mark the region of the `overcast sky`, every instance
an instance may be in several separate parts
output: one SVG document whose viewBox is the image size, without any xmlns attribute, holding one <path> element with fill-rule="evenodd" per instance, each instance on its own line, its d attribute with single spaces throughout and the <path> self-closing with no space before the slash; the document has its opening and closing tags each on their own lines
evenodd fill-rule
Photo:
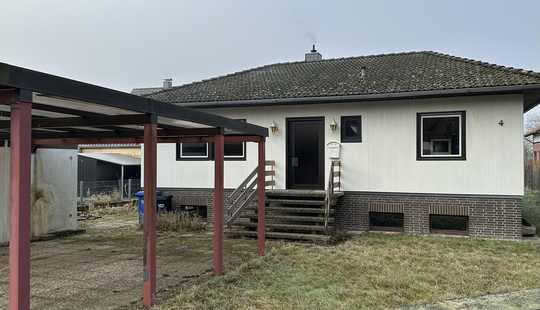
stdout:
<svg viewBox="0 0 540 310">
<path fill-rule="evenodd" d="M 540 71 L 540 1 L 471 0 L 365 1 L 269 1 L 217 1 L 67 0 L 18 0 L 1 3 L 0 12 L 0 62 L 5 62 L 126 91 L 136 87 L 160 86 L 163 78 L 173 77 L 175 85 L 216 76 L 270 63 L 301 60 L 313 42 L 325 58 L 330 58 L 418 50 L 432 50 L 495 63 Z"/>
</svg>

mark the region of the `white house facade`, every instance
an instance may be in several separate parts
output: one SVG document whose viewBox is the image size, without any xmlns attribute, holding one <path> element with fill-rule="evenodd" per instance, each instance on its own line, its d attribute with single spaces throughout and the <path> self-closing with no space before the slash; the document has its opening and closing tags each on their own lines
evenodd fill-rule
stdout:
<svg viewBox="0 0 540 310">
<path fill-rule="evenodd" d="M 325 101 L 316 93 L 312 96 L 302 94 L 302 101 L 240 100 L 208 101 L 205 96 L 210 90 L 207 84 L 234 77 L 240 73 L 175 88 L 179 93 L 161 92 L 149 96 L 166 101 L 174 101 L 220 115 L 270 128 L 271 132 L 266 142 L 266 159 L 275 162 L 273 190 L 328 190 L 331 162 L 339 162 L 339 191 L 343 193 L 335 207 L 335 228 L 348 231 L 393 230 L 416 233 L 461 233 L 477 237 L 518 239 L 521 235 L 521 200 L 524 193 L 523 156 L 523 112 L 535 105 L 529 93 L 520 91 L 451 94 L 422 96 L 416 89 L 414 96 L 399 98 L 353 98 L 347 93 L 339 100 Z M 210 206 L 213 175 L 212 144 L 159 144 L 158 157 L 157 184 L 159 188 L 174 195 L 175 204 Z M 236 143 L 226 147 L 225 187 L 234 190 L 250 173 L 257 164 L 257 145 Z M 360 68 L 359 78 L 364 84 L 371 74 L 376 75 L 373 85 L 381 78 L 374 64 L 361 57 L 368 64 Z M 446 70 L 457 70 L 463 64 L 482 67 L 475 74 L 485 74 L 483 65 L 458 59 L 456 64 L 449 55 L 451 64 Z M 323 65 L 333 61 L 316 60 L 298 63 L 299 66 Z M 189 102 L 200 92 L 205 102 Z M 534 83 L 540 83 L 540 77 L 531 74 Z M 507 74 L 513 71 L 507 68 L 497 68 Z M 449 59 L 435 53 L 435 58 Z M 245 71 L 251 75 L 259 69 Z M 300 83 L 293 78 L 291 84 Z M 252 84 L 257 78 L 251 77 Z"/>
</svg>

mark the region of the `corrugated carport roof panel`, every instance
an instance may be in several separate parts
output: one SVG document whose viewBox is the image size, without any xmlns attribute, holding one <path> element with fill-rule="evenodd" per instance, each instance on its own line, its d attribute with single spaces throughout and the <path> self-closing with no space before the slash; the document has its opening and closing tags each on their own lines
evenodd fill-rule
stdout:
<svg viewBox="0 0 540 310">
<path fill-rule="evenodd" d="M 81 156 L 94 159 L 111 163 L 119 165 L 128 166 L 132 166 L 141 165 L 141 159 L 126 155 L 122 154 L 110 153 L 80 153 L 77 155 Z"/>
</svg>

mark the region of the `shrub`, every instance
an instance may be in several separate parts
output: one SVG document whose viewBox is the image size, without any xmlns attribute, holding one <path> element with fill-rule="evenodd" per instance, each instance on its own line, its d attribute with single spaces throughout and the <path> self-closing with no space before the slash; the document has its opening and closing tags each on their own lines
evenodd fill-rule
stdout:
<svg viewBox="0 0 540 310">
<path fill-rule="evenodd" d="M 101 207 L 107 207 L 111 204 L 113 203 L 120 202 L 121 201 L 119 192 L 113 192 L 109 194 L 94 194 L 86 199 L 85 202 L 92 207 L 96 208 Z"/>
<path fill-rule="evenodd" d="M 160 231 L 183 232 L 198 232 L 202 231 L 206 229 L 206 224 L 199 216 L 181 213 L 159 213 L 157 219 L 157 229 Z"/>
<path fill-rule="evenodd" d="M 523 218 L 529 222 L 537 227 L 537 234 L 540 234 L 540 193 L 536 191 L 528 191 L 525 195 L 523 201 L 523 207 L 522 212 Z"/>
</svg>

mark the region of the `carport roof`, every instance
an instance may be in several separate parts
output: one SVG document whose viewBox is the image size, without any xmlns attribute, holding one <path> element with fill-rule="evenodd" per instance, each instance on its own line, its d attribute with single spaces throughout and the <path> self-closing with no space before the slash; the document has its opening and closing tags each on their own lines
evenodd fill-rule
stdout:
<svg viewBox="0 0 540 310">
<path fill-rule="evenodd" d="M 118 165 L 129 166 L 134 166 L 141 165 L 141 159 L 130 156 L 124 154 L 110 153 L 80 153 L 77 155 L 98 160 L 111 163 Z"/>
<path fill-rule="evenodd" d="M 116 138 L 143 137 L 143 124 L 152 122 L 158 125 L 158 137 L 193 136 L 210 136 L 223 133 L 229 135 L 256 136 L 268 136 L 267 128 L 159 101 L 70 79 L 19 67 L 0 62 L 0 139 L 9 139 L 10 121 L 10 109 L 9 105 L 17 101 L 32 101 L 32 138 L 37 139 L 90 138 Z"/>
</svg>

